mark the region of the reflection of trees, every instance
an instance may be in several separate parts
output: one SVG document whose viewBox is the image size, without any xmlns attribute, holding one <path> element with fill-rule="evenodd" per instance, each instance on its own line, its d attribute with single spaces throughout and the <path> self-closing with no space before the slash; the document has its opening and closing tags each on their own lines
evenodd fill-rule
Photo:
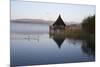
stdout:
<svg viewBox="0 0 100 67">
<path fill-rule="evenodd" d="M 80 40 L 72 39 L 68 39 L 68 42 L 66 42 L 73 45 L 77 45 L 77 42 L 80 42 Z"/>
<path fill-rule="evenodd" d="M 83 52 L 89 55 L 95 55 L 95 43 L 92 41 L 88 40 L 84 40 L 82 46 L 81 47 Z"/>
</svg>

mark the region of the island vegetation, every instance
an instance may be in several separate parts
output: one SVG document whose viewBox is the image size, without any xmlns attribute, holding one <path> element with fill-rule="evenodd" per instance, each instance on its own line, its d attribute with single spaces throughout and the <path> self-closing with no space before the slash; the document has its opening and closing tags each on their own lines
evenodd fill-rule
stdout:
<svg viewBox="0 0 100 67">
<path fill-rule="evenodd" d="M 87 43 L 86 47 L 90 48 L 95 56 L 95 15 L 91 16 L 89 16 L 85 18 L 84 19 L 80 24 L 73 24 L 67 25 L 65 26 L 63 22 L 64 21 L 59 21 L 63 24 L 57 25 L 57 22 L 53 23 L 56 25 L 54 26 L 53 24 L 53 28 L 51 25 L 50 28 L 50 29 L 54 29 L 52 30 L 54 31 L 50 30 L 50 36 L 52 36 L 52 35 L 56 37 L 56 36 L 59 37 L 57 36 L 71 39 L 83 40 Z"/>
<path fill-rule="evenodd" d="M 81 24 L 80 23 L 78 27 L 76 23 L 76 27 L 75 25 L 70 25 L 68 30 L 68 28 L 66 28 L 65 32 L 66 30 L 65 34 L 66 33 L 65 35 L 70 38 L 75 38 L 82 39 L 90 37 L 89 38 L 96 36 L 95 35 L 95 14 L 94 16 L 90 16 L 84 19 Z M 94 39 L 94 38 L 93 37 L 93 39 Z"/>
</svg>

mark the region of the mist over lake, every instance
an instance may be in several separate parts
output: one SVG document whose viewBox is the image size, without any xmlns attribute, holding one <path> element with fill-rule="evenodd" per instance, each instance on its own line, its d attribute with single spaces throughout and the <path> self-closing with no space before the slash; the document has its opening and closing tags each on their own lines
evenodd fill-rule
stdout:
<svg viewBox="0 0 100 67">
<path fill-rule="evenodd" d="M 11 31 L 10 29 L 11 32 L 22 33 L 39 33 L 37 32 L 42 33 L 48 33 L 49 31 L 49 25 L 45 24 L 36 24 L 32 23 L 34 24 L 28 23 L 18 23 L 12 22 L 11 25 Z M 42 30 L 41 31 L 41 29 L 42 29 Z"/>
</svg>

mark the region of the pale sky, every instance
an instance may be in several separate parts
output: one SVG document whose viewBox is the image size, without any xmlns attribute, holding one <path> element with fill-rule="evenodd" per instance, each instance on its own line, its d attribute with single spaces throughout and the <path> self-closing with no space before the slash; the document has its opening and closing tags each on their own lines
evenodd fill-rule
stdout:
<svg viewBox="0 0 100 67">
<path fill-rule="evenodd" d="M 25 1 L 27 2 L 23 1 L 11 1 L 11 19 L 39 19 L 48 20 L 55 21 L 59 15 L 60 14 L 63 20 L 69 22 L 73 21 L 76 22 L 81 22 L 85 17 L 90 16 L 95 14 L 96 7 L 93 5 L 82 5 L 68 4 L 64 4 L 50 3 L 35 2 L 33 2 L 29 1 L 31 2 Z"/>
</svg>

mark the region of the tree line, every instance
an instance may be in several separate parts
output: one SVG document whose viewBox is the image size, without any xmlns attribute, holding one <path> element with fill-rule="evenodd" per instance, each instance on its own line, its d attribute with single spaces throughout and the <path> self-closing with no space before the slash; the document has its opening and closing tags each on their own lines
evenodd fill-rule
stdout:
<svg viewBox="0 0 100 67">
<path fill-rule="evenodd" d="M 82 29 L 86 32 L 91 34 L 95 34 L 95 15 L 91 16 L 90 16 L 84 19 L 82 23 Z"/>
</svg>

